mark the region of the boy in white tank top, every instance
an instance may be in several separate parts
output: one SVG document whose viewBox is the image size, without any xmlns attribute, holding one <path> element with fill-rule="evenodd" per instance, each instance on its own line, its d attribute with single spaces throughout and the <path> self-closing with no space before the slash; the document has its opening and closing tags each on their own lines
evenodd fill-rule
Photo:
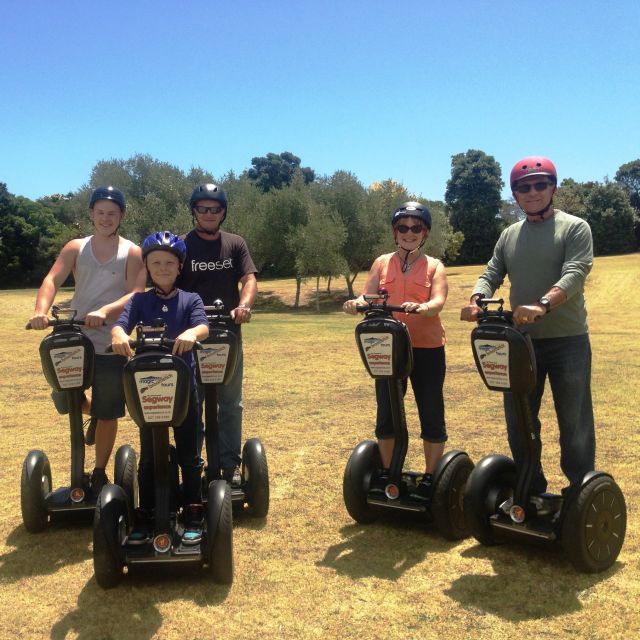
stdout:
<svg viewBox="0 0 640 640">
<path fill-rule="evenodd" d="M 109 324 L 117 318 L 133 293 L 145 291 L 146 277 L 140 247 L 119 236 L 118 231 L 126 210 L 126 202 L 123 192 L 111 186 L 94 188 L 90 198 L 89 208 L 95 234 L 85 238 L 72 240 L 65 245 L 38 291 L 34 312 L 30 322 L 33 329 L 45 329 L 48 325 L 48 312 L 59 288 L 72 272 L 75 280 L 75 292 L 70 306 L 77 311 L 77 318 L 86 321 L 83 330 L 92 341 L 96 355 L 91 401 L 85 398 L 82 409 L 92 417 L 86 440 L 91 445 L 95 436 L 96 453 L 95 467 L 91 477 L 91 489 L 96 498 L 107 479 L 105 470 L 115 442 L 118 418 L 124 416 L 124 394 L 122 388 L 122 368 L 125 360 L 115 354 L 105 355 L 105 347 L 111 343 Z M 59 413 L 68 413 L 63 394 L 52 395 Z M 95 428 L 95 435 L 88 433 Z"/>
</svg>

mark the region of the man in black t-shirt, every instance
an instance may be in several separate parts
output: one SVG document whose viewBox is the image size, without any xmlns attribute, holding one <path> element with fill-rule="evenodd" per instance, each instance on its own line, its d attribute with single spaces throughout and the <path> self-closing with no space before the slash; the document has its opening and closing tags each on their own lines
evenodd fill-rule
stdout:
<svg viewBox="0 0 640 640">
<path fill-rule="evenodd" d="M 242 394 L 243 356 L 240 325 L 251 320 L 251 308 L 257 293 L 256 269 L 244 239 L 238 235 L 222 231 L 220 227 L 226 217 L 228 202 L 224 191 L 213 183 L 196 187 L 189 202 L 195 226 L 184 238 L 187 249 L 187 254 L 184 266 L 176 284 L 181 289 L 199 294 L 206 306 L 211 305 L 215 299 L 221 299 L 225 310 L 233 319 L 232 329 L 239 335 L 239 350 L 235 374 L 227 385 L 220 385 L 217 390 L 220 451 L 220 464 L 225 479 L 231 483 L 240 484 L 240 474 L 242 426 Z M 198 450 L 201 451 L 204 433 L 201 428 L 199 435 Z"/>
</svg>

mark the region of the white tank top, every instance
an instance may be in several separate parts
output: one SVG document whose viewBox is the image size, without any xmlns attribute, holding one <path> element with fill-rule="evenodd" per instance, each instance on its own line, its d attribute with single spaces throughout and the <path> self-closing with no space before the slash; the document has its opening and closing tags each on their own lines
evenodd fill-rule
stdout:
<svg viewBox="0 0 640 640">
<path fill-rule="evenodd" d="M 120 236 L 117 253 L 105 263 L 100 263 L 96 258 L 92 249 L 91 240 L 93 235 L 83 239 L 74 270 L 75 290 L 70 305 L 72 309 L 76 309 L 78 319 L 84 319 L 88 313 L 117 300 L 127 293 L 126 270 L 129 249 L 136 245 Z M 84 332 L 92 341 L 97 354 L 103 354 L 107 346 L 111 344 L 110 330 L 113 321 L 107 321 L 107 324 L 99 328 L 83 328 Z"/>
</svg>

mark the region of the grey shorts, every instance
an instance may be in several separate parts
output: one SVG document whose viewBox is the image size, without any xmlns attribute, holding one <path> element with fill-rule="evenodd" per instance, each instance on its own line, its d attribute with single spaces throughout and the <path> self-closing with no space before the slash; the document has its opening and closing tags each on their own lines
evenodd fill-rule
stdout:
<svg viewBox="0 0 640 640">
<path fill-rule="evenodd" d="M 108 420 L 120 418 L 125 415 L 125 402 L 122 378 L 123 368 L 127 361 L 125 357 L 117 355 L 111 355 L 95 354 L 94 374 L 92 386 L 92 397 L 90 415 L 99 419 Z M 53 391 L 51 396 L 57 410 L 61 415 L 69 412 L 67 400 L 67 392 L 61 392 Z"/>
</svg>

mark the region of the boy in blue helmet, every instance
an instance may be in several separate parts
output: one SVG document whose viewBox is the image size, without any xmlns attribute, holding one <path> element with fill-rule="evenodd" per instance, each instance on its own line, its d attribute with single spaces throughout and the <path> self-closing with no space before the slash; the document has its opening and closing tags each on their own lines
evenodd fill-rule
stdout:
<svg viewBox="0 0 640 640">
<path fill-rule="evenodd" d="M 38 292 L 34 312 L 29 322 L 34 329 L 45 329 L 48 325 L 48 313 L 59 288 L 72 272 L 75 280 L 75 291 L 69 307 L 77 311 L 77 318 L 86 321 L 83 329 L 94 345 L 96 356 L 91 400 L 85 397 L 82 410 L 92 416 L 85 438 L 87 444 L 95 444 L 95 467 L 91 476 L 91 491 L 97 498 L 103 485 L 108 481 L 105 470 L 115 442 L 118 418 L 125 416 L 125 405 L 122 384 L 123 359 L 112 354 L 105 354 L 105 349 L 110 343 L 109 321 L 117 318 L 134 291 L 144 291 L 146 277 L 140 248 L 117 233 L 125 214 L 126 202 L 124 194 L 114 186 L 101 186 L 92 191 L 89 204 L 90 216 L 95 229 L 92 236 L 72 240 L 65 245 L 43 282 Z M 59 413 L 68 413 L 65 393 L 54 392 L 52 396 Z"/>
<path fill-rule="evenodd" d="M 201 492 L 200 463 L 197 441 L 198 415 L 198 401 L 195 380 L 195 365 L 191 351 L 195 342 L 206 338 L 209 333 L 209 326 L 202 300 L 198 295 L 178 289 L 175 285 L 186 256 L 186 247 L 183 241 L 168 231 L 150 234 L 144 241 L 142 247 L 143 258 L 153 288 L 143 293 L 136 293 L 130 300 L 111 331 L 113 352 L 129 357 L 133 355 L 129 342 L 129 335 L 138 323 L 148 324 L 158 318 L 164 319 L 167 329 L 166 338 L 175 339 L 173 353 L 182 357 L 192 369 L 189 410 L 184 422 L 174 432 L 178 462 L 182 472 L 183 492 L 184 544 L 197 544 L 201 541 L 202 533 L 203 510 Z M 129 537 L 129 542 L 143 544 L 150 540 L 151 531 L 149 525 L 150 513 L 154 505 L 153 443 L 151 429 L 140 429 L 141 451 L 138 472 L 140 503 L 137 526 Z"/>
</svg>

